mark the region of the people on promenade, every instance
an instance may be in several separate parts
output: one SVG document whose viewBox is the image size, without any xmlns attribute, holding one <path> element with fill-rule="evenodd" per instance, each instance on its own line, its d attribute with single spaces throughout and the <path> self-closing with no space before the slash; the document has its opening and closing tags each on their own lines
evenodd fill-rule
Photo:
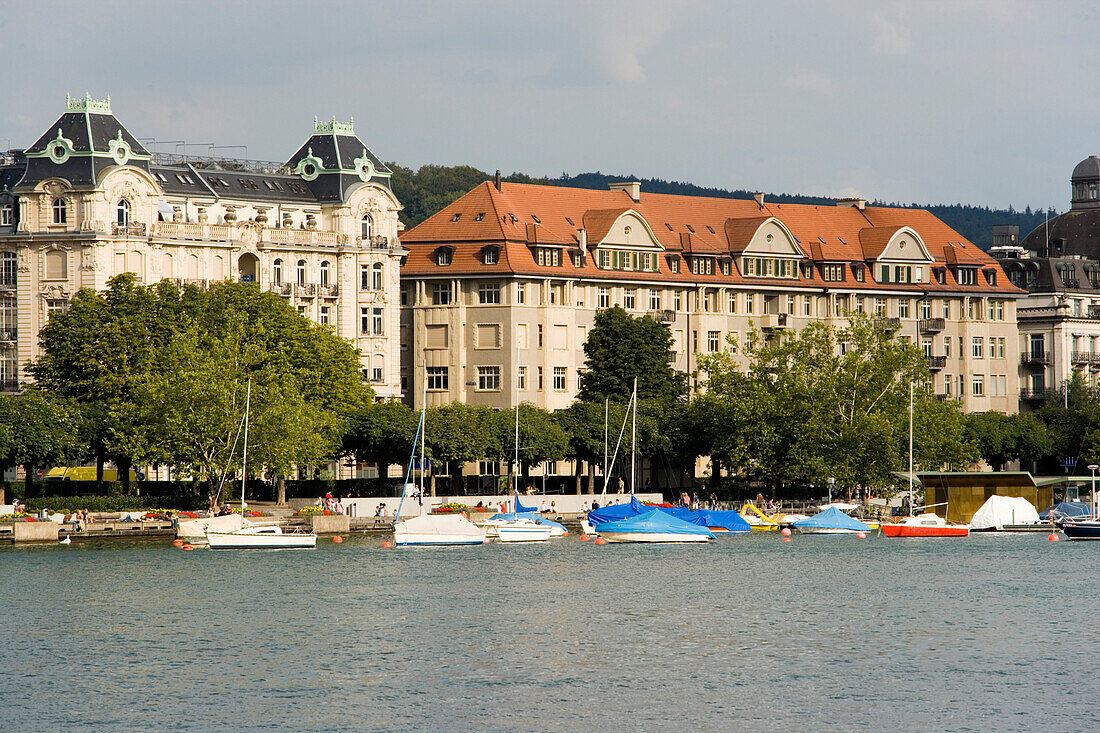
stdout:
<svg viewBox="0 0 1100 733">
<path fill-rule="evenodd" d="M 550 503 L 549 513 L 555 515 L 556 515 L 557 511 L 556 506 L 556 502 L 552 500 Z"/>
<path fill-rule="evenodd" d="M 625 484 L 624 479 L 620 476 L 618 479 L 618 494 L 624 494 Z"/>
<path fill-rule="evenodd" d="M 540 505 L 539 513 L 545 514 L 549 512 L 550 510 L 546 500 L 544 498 Z"/>
<path fill-rule="evenodd" d="M 344 514 L 344 506 L 341 498 L 338 494 L 334 502 L 334 506 L 333 511 L 338 514 Z"/>
<path fill-rule="evenodd" d="M 17 514 L 23 511 L 23 505 L 20 500 L 16 497 L 17 498 L 13 498 L 13 513 Z"/>
</svg>

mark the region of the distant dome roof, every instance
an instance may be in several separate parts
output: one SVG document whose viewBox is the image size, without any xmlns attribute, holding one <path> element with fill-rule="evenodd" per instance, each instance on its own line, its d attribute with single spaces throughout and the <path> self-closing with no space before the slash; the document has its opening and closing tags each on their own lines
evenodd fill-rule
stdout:
<svg viewBox="0 0 1100 733">
<path fill-rule="evenodd" d="M 1081 161 L 1074 169 L 1071 177 L 1071 181 L 1100 179 L 1100 160 L 1097 156 L 1093 155 Z"/>
</svg>

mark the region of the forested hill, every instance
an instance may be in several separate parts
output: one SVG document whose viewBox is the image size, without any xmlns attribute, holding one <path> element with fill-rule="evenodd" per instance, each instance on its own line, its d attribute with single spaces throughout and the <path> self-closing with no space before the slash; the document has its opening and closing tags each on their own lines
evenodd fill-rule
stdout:
<svg viewBox="0 0 1100 733">
<path fill-rule="evenodd" d="M 395 193 L 405 207 L 401 217 L 406 226 L 411 228 L 481 183 L 492 178 L 492 174 L 467 166 L 446 166 L 426 165 L 415 171 L 393 163 L 386 163 L 393 170 L 392 185 Z M 996 225 L 1018 225 L 1021 238 L 1044 222 L 1043 210 L 994 209 L 963 204 L 924 204 L 875 201 L 871 205 L 927 209 L 965 237 L 984 249 L 990 247 L 992 227 Z M 549 178 L 535 178 L 516 172 L 502 179 L 506 181 L 606 190 L 609 182 L 639 179 L 645 192 L 751 200 L 753 191 L 704 187 L 689 183 L 606 174 L 595 172 Z M 833 198 L 777 193 L 766 193 L 767 200 L 782 203 L 834 205 Z"/>
</svg>

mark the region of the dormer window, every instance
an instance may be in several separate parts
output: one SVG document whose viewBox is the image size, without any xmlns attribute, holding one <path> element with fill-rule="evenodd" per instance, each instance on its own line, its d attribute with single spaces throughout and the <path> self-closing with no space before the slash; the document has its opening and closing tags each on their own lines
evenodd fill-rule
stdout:
<svg viewBox="0 0 1100 733">
<path fill-rule="evenodd" d="M 857 282 L 865 282 L 865 272 L 866 272 L 864 267 L 853 267 L 853 273 L 854 277 Z"/>
<path fill-rule="evenodd" d="M 458 222 L 460 219 L 461 213 L 456 213 L 451 217 L 451 222 Z"/>
<path fill-rule="evenodd" d="M 713 258 L 703 257 L 691 257 L 691 265 L 693 274 L 700 275 L 710 275 L 714 273 L 714 262 Z"/>
<path fill-rule="evenodd" d="M 546 266 L 561 267 L 561 251 L 555 248 L 540 247 L 536 249 L 536 259 L 539 266 Z"/>
<path fill-rule="evenodd" d="M 668 259 L 668 263 L 670 271 L 674 273 L 680 273 L 680 257 L 673 257 Z"/>
<path fill-rule="evenodd" d="M 365 214 L 361 220 L 361 238 L 365 241 L 369 240 L 372 235 L 373 221 L 371 214 Z"/>
<path fill-rule="evenodd" d="M 116 218 L 118 226 L 129 226 L 131 219 L 132 207 L 130 202 L 127 198 L 123 198 L 118 201 L 116 208 Z"/>
<path fill-rule="evenodd" d="M 996 271 L 992 269 L 984 269 L 983 272 L 987 285 L 993 286 L 997 285 Z"/>
<path fill-rule="evenodd" d="M 451 264 L 453 251 L 451 248 L 439 248 L 435 254 L 435 261 L 437 266 L 448 266 Z"/>
<path fill-rule="evenodd" d="M 0 226 L 11 226 L 13 222 L 13 206 L 9 204 L 0 205 Z"/>
<path fill-rule="evenodd" d="M 832 264 L 826 264 L 822 265 L 822 276 L 823 280 L 831 282 L 843 282 L 845 279 L 845 269 L 843 264 L 836 263 Z"/>
<path fill-rule="evenodd" d="M 946 283 L 946 268 L 938 267 L 933 269 L 934 277 L 937 283 L 941 285 Z"/>
<path fill-rule="evenodd" d="M 976 285 L 976 268 L 961 267 L 956 270 L 955 276 L 957 283 L 960 285 Z"/>
<path fill-rule="evenodd" d="M 765 257 L 751 257 L 747 256 L 742 258 L 742 271 L 746 276 L 769 277 L 796 278 L 794 260 L 781 258 Z"/>
<path fill-rule="evenodd" d="M 496 265 L 499 261 L 499 248 L 495 247 L 487 247 L 482 250 L 482 260 L 484 265 Z"/>
<path fill-rule="evenodd" d="M 65 201 L 61 196 L 53 200 L 52 208 L 53 214 L 53 224 L 64 224 L 67 220 L 67 206 Z"/>
</svg>

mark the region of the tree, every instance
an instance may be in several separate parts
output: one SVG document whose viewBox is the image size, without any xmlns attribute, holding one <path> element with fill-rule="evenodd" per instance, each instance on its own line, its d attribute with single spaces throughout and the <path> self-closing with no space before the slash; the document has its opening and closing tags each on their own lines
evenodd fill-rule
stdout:
<svg viewBox="0 0 1100 733">
<path fill-rule="evenodd" d="M 440 461 L 449 466 L 452 479 L 452 492 L 462 486 L 462 465 L 466 462 L 478 461 L 487 455 L 501 455 L 498 432 L 494 429 L 492 411 L 488 408 L 470 406 L 457 402 L 447 405 L 431 408 L 427 411 L 425 421 L 425 434 L 427 446 L 433 462 Z M 435 474 L 433 470 L 431 485 L 431 495 L 435 496 Z"/>
<path fill-rule="evenodd" d="M 420 416 L 398 400 L 387 400 L 363 407 L 350 417 L 348 430 L 344 437 L 344 451 L 359 460 L 378 464 L 380 480 L 388 474 L 388 465 L 406 462 L 415 448 L 414 441 Z"/>
<path fill-rule="evenodd" d="M 528 403 L 522 403 L 519 408 L 519 435 L 518 452 L 522 476 L 527 479 L 531 468 L 546 461 L 563 459 L 570 448 L 567 434 L 555 416 L 543 409 Z M 516 451 L 516 409 L 496 411 L 494 425 L 496 434 L 492 444 L 498 451 L 491 457 L 507 462 L 508 487 L 510 492 L 516 488 L 513 483 L 512 464 Z"/>
<path fill-rule="evenodd" d="M 606 398 L 628 400 L 632 392 L 634 379 L 637 378 L 639 399 L 679 399 L 687 394 L 687 377 L 670 366 L 672 336 L 668 327 L 647 316 L 634 318 L 619 306 L 598 313 L 584 346 L 586 358 L 585 371 L 581 376 L 578 400 L 599 403 Z"/>
<path fill-rule="evenodd" d="M 55 465 L 62 465 L 78 459 L 87 448 L 79 439 L 81 414 L 71 403 L 51 396 L 43 391 L 32 388 L 18 395 L 0 397 L 0 433 L 8 438 L 1 446 L 5 449 L 0 458 L 0 467 L 22 466 L 26 472 L 25 498 L 33 494 L 34 476 L 37 469 Z"/>
</svg>

